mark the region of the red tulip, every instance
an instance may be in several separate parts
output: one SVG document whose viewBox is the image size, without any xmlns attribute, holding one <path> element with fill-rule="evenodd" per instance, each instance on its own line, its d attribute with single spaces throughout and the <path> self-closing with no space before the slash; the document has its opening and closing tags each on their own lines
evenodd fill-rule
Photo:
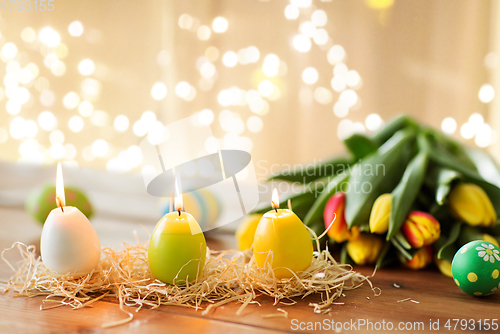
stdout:
<svg viewBox="0 0 500 334">
<path fill-rule="evenodd" d="M 325 207 L 323 216 L 326 229 L 331 225 L 334 218 L 333 224 L 327 232 L 329 237 L 334 240 L 338 243 L 343 242 L 349 240 L 358 236 L 360 232 L 358 225 L 349 230 L 346 222 L 344 214 L 345 202 L 345 194 L 342 192 L 337 192 L 329 199 Z"/>
<path fill-rule="evenodd" d="M 408 215 L 407 219 L 402 227 L 402 231 L 409 244 L 414 248 L 420 248 L 424 246 L 430 245 L 438 239 L 440 235 L 440 224 L 433 216 L 427 213 L 419 211 L 413 211 Z"/>
</svg>

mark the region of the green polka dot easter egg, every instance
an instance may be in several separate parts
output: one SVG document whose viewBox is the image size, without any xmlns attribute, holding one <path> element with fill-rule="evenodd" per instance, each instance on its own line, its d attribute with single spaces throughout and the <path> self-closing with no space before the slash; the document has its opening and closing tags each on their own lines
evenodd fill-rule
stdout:
<svg viewBox="0 0 500 334">
<path fill-rule="evenodd" d="M 497 291 L 500 287 L 500 249 L 492 243 L 481 240 L 477 240 L 468 243 L 461 247 L 454 256 L 452 263 L 452 273 L 455 282 L 460 289 L 468 294 L 475 296 L 487 296 Z"/>
<path fill-rule="evenodd" d="M 30 192 L 25 203 L 25 208 L 28 214 L 38 222 L 43 225 L 50 212 L 57 207 L 55 199 L 56 194 L 55 185 L 46 185 L 40 188 L 36 188 Z M 89 219 L 93 216 L 93 209 L 91 204 L 86 195 L 79 189 L 69 186 L 65 186 L 65 196 L 66 206 L 73 206 L 77 208 Z"/>
</svg>

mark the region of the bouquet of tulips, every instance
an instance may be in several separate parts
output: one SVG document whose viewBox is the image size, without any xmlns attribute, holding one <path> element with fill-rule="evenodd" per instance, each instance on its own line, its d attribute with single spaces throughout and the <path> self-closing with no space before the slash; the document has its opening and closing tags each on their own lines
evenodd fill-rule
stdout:
<svg viewBox="0 0 500 334">
<path fill-rule="evenodd" d="M 399 262 L 410 268 L 421 269 L 434 261 L 442 273 L 451 276 L 451 261 L 456 251 L 464 244 L 472 240 L 483 239 L 498 245 L 500 230 L 497 226 L 497 214 L 500 210 L 500 170 L 490 156 L 481 150 L 466 147 L 435 129 L 425 126 L 406 116 L 400 116 L 387 124 L 378 132 L 371 136 L 356 133 L 343 141 L 350 153 L 293 173 L 288 170 L 269 179 L 304 183 L 304 191 L 292 196 L 293 210 L 308 226 L 320 234 L 328 228 L 327 234 L 330 242 L 339 245 L 342 263 L 375 264 L 379 267 L 392 262 Z M 319 197 L 309 190 L 321 188 Z M 264 208 L 256 213 L 264 212 L 270 208 Z"/>
</svg>

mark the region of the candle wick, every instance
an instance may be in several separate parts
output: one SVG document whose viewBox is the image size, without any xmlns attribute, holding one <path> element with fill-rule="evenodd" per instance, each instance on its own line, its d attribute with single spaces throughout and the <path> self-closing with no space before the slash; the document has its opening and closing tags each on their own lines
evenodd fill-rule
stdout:
<svg viewBox="0 0 500 334">
<path fill-rule="evenodd" d="M 179 208 L 178 211 L 179 217 L 181 214 L 181 210 Z"/>
<path fill-rule="evenodd" d="M 278 206 L 274 201 L 270 201 L 272 202 L 272 206 L 274 210 L 275 208 L 276 214 L 278 211 L 277 210 Z"/>
<path fill-rule="evenodd" d="M 57 203 L 58 205 L 61 209 L 64 214 L 64 211 L 61 199 L 58 197 L 56 197 Z"/>
</svg>

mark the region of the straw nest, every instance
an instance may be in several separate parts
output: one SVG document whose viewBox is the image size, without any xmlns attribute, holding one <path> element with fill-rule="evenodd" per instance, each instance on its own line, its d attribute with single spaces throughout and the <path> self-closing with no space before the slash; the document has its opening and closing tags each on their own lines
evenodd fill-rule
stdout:
<svg viewBox="0 0 500 334">
<path fill-rule="evenodd" d="M 354 271 L 350 266 L 337 263 L 327 249 L 315 253 L 310 267 L 286 279 L 276 279 L 271 267 L 258 268 L 250 249 L 244 252 L 235 250 L 216 251 L 208 249 L 205 267 L 196 280 L 184 286 L 169 285 L 155 279 L 150 271 L 147 259 L 148 244 L 139 242 L 134 246 L 123 243 L 125 249 L 118 251 L 108 248 L 103 248 L 99 266 L 92 273 L 74 280 L 67 276 L 55 276 L 45 268 L 40 257 L 36 256 L 35 247 L 18 242 L 2 252 L 2 258 L 14 272 L 7 285 L 6 291 L 13 289 L 17 294 L 30 297 L 37 296 L 46 296 L 40 307 L 41 310 L 68 305 L 75 309 L 86 307 L 105 297 L 117 298 L 121 309 L 128 316 L 120 321 L 104 324 L 103 327 L 117 326 L 133 320 L 133 314 L 125 309 L 124 306 L 136 307 L 136 313 L 143 307 L 156 308 L 162 305 L 176 305 L 202 310 L 203 316 L 213 309 L 230 302 L 236 302 L 242 304 L 235 314 L 240 315 L 245 307 L 252 303 L 259 304 L 257 297 L 264 295 L 274 298 L 274 305 L 293 305 L 300 299 L 313 294 L 320 294 L 319 302 L 309 303 L 315 313 L 328 313 L 334 304 L 344 304 L 335 301 L 347 291 L 357 288 L 366 281 L 377 296 L 380 292 L 379 288 L 374 288 L 368 278 Z M 15 248 L 21 252 L 22 259 L 16 268 L 5 259 L 4 253 Z M 277 308 L 280 313 L 267 315 L 266 317 L 287 316 L 287 312 Z M 319 250 L 319 238 L 315 237 L 315 241 Z"/>
</svg>

